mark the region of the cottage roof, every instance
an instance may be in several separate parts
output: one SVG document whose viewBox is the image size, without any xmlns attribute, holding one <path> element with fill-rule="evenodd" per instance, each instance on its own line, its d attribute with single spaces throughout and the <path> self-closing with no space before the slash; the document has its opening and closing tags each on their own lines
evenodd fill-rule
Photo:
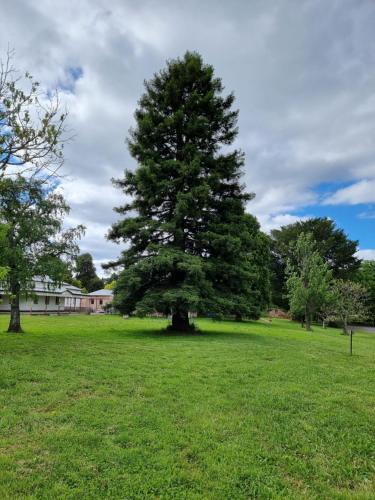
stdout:
<svg viewBox="0 0 375 500">
<path fill-rule="evenodd" d="M 88 294 L 90 296 L 108 296 L 112 297 L 113 295 L 113 291 L 108 289 L 101 289 L 96 291 L 95 291 Z"/>
<path fill-rule="evenodd" d="M 45 294 L 62 295 L 66 295 L 66 293 L 76 296 L 80 296 L 84 295 L 80 289 L 75 286 L 64 282 L 58 285 L 54 283 L 52 279 L 47 276 L 45 277 L 39 276 L 35 276 L 33 281 L 34 285 L 30 290 L 30 292 L 38 294 Z M 4 291 L 0 284 L 0 292 Z"/>
</svg>

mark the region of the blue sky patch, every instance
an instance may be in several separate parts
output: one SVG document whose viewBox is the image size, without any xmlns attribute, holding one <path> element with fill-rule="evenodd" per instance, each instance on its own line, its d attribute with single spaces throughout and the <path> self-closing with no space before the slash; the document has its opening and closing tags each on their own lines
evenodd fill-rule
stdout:
<svg viewBox="0 0 375 500">
<path fill-rule="evenodd" d="M 328 217 L 334 220 L 337 226 L 343 229 L 351 239 L 359 240 L 359 249 L 374 248 L 375 244 L 375 219 L 367 218 L 362 215 L 365 213 L 373 213 L 375 217 L 375 205 L 366 205 L 316 205 L 297 211 L 297 215 L 302 216 Z"/>
<path fill-rule="evenodd" d="M 83 76 L 83 69 L 78 66 L 74 67 L 68 67 L 65 71 L 65 75 L 64 79 L 58 81 L 58 88 L 66 92 L 74 93 L 75 91 L 76 82 Z"/>
</svg>

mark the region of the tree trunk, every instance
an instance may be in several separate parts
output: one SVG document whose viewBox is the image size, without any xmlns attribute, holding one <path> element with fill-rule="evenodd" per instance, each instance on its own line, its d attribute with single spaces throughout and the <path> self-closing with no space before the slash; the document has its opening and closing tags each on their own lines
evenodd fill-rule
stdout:
<svg viewBox="0 0 375 500">
<path fill-rule="evenodd" d="M 238 322 L 242 322 L 243 318 L 241 314 L 240 313 L 236 313 L 235 316 L 235 321 Z"/>
<path fill-rule="evenodd" d="M 183 332 L 185 332 L 191 330 L 188 316 L 188 312 L 179 310 L 175 311 L 172 315 L 172 329 L 176 331 Z"/>
<path fill-rule="evenodd" d="M 306 309 L 305 318 L 306 331 L 312 331 L 311 326 L 311 319 L 310 312 L 307 310 Z"/>
<path fill-rule="evenodd" d="M 345 315 L 343 318 L 343 332 L 345 335 L 349 335 L 349 331 L 347 322 L 347 318 Z"/>
<path fill-rule="evenodd" d="M 17 284 L 12 291 L 12 296 L 10 318 L 9 326 L 7 331 L 10 333 L 22 333 L 20 313 L 20 294 L 19 287 Z"/>
</svg>

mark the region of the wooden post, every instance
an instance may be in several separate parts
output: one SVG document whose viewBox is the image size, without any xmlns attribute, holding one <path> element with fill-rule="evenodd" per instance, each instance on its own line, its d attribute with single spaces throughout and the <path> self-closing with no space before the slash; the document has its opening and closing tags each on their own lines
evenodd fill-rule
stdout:
<svg viewBox="0 0 375 500">
<path fill-rule="evenodd" d="M 349 352 L 351 356 L 352 354 L 352 343 L 353 335 L 353 331 L 351 328 L 350 333 L 349 341 L 350 339 L 349 346 Z"/>
</svg>

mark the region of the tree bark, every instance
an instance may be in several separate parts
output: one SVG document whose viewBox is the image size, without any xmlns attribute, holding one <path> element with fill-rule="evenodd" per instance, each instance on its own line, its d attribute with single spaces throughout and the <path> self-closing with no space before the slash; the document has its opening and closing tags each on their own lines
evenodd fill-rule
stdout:
<svg viewBox="0 0 375 500">
<path fill-rule="evenodd" d="M 23 331 L 21 327 L 20 308 L 20 288 L 18 284 L 11 288 L 12 298 L 11 304 L 10 319 L 9 326 L 7 331 L 10 333 L 22 333 Z"/>
<path fill-rule="evenodd" d="M 172 315 L 172 329 L 176 331 L 183 332 L 189 331 L 191 329 L 188 316 L 188 312 L 179 310 L 175 311 Z"/>
<path fill-rule="evenodd" d="M 345 315 L 343 318 L 343 332 L 345 335 L 349 335 L 349 331 L 347 322 L 347 318 Z"/>
<path fill-rule="evenodd" d="M 305 318 L 306 331 L 312 331 L 311 326 L 311 319 L 310 312 L 307 310 L 306 309 Z"/>
</svg>

